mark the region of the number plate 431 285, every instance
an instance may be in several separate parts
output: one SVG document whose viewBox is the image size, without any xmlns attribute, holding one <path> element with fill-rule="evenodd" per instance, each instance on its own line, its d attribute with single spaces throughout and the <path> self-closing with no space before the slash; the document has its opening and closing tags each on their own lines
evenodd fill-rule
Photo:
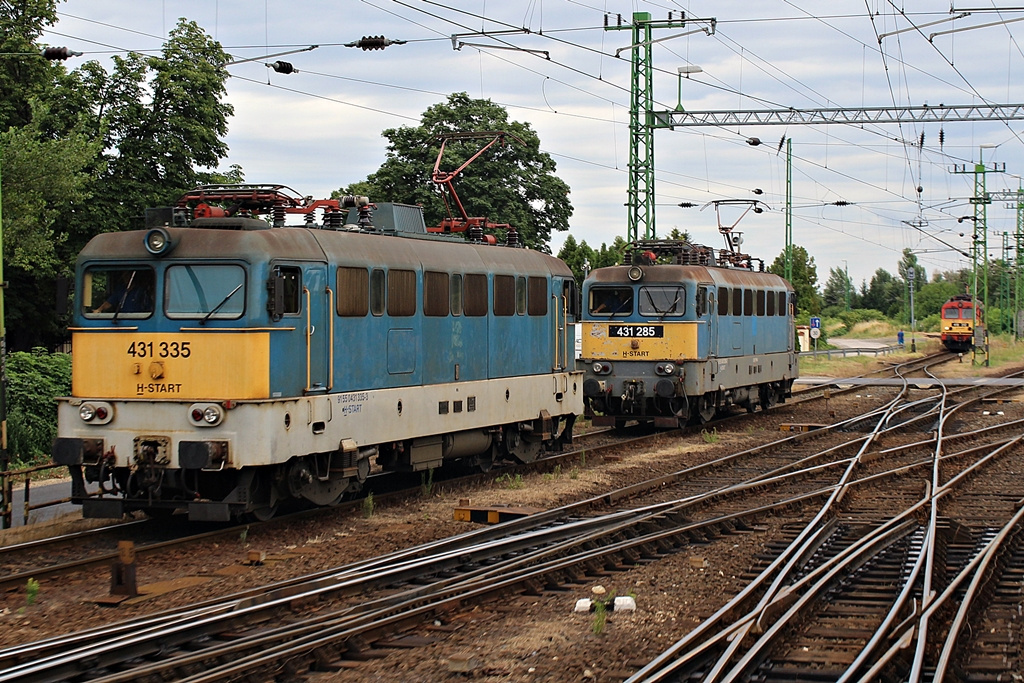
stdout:
<svg viewBox="0 0 1024 683">
<path fill-rule="evenodd" d="M 614 338 L 662 338 L 664 335 L 664 329 L 662 325 L 609 325 L 609 337 Z"/>
</svg>

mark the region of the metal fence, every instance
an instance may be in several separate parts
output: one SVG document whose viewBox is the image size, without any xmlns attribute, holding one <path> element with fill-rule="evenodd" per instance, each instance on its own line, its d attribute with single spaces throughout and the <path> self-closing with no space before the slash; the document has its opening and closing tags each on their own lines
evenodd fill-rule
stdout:
<svg viewBox="0 0 1024 683">
<path fill-rule="evenodd" d="M 840 357 L 844 358 L 848 356 L 869 355 L 877 356 L 906 351 L 906 347 L 896 344 L 882 347 L 868 348 L 838 348 L 801 352 L 797 355 L 802 358 L 817 358 L 824 355 L 828 360 L 834 357 Z"/>
<path fill-rule="evenodd" d="M 30 496 L 32 476 L 36 473 L 54 469 L 63 471 L 56 473 L 64 476 L 67 471 L 65 466 L 51 462 L 22 469 L 0 471 L 0 516 L 2 516 L 2 528 L 6 529 L 11 528 L 13 517 L 14 483 L 20 480 L 24 480 L 23 524 L 27 525 L 31 511 L 62 504 L 70 501 L 70 497 L 33 505 L 30 501 Z"/>
</svg>

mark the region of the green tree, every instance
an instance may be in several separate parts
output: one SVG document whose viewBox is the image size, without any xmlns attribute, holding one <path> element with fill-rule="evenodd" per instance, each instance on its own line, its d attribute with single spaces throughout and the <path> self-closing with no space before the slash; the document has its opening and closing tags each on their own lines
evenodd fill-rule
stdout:
<svg viewBox="0 0 1024 683">
<path fill-rule="evenodd" d="M 15 127 L 3 134 L 3 175 L 5 250 L 5 275 L 9 281 L 9 346 L 22 349 L 54 345 L 68 296 L 65 283 L 78 252 L 95 233 L 131 228 L 146 207 L 170 204 L 184 191 L 202 183 L 242 179 L 240 167 L 221 172 L 215 169 L 228 151 L 224 138 L 232 108 L 224 99 L 228 55 L 194 23 L 181 19 L 158 56 L 148 57 L 133 53 L 116 58 L 109 74 L 98 62 L 87 62 L 69 73 L 62 63 L 50 64 L 38 56 L 37 80 L 17 91 L 20 97 L 0 102 L 0 112 Z M 0 26 L 10 40 L 12 15 L 25 22 L 26 51 L 38 53 L 40 47 L 32 43 L 42 26 L 53 22 L 55 2 L 31 1 L 0 4 Z M 10 69 L 0 75 L 0 92 L 16 83 Z"/>
<path fill-rule="evenodd" d="M 509 121 L 506 109 L 488 100 L 472 99 L 465 93 L 454 93 L 445 102 L 431 106 L 423 113 L 420 126 L 388 129 L 381 134 L 389 141 L 384 164 L 363 182 L 355 185 L 374 201 L 391 201 L 423 205 L 427 225 L 438 225 L 447 215 L 443 198 L 431 180 L 431 175 L 441 144 L 440 135 L 467 132 L 503 131 L 509 134 L 504 144 L 495 144 L 454 179 L 453 185 L 469 217 L 485 217 L 494 223 L 507 223 L 518 230 L 521 240 L 530 248 L 549 252 L 551 231 L 567 229 L 572 210 L 568 186 L 555 175 L 555 161 L 546 153 L 541 151 L 539 137 L 528 123 Z M 484 137 L 448 141 L 440 168 L 444 171 L 453 171 L 479 151 L 487 141 Z"/>
<path fill-rule="evenodd" d="M 8 388 L 8 422 L 9 434 L 8 447 L 14 461 L 22 466 L 48 460 L 53 439 L 56 435 L 57 405 L 53 398 L 62 395 L 69 395 L 71 390 L 71 356 L 63 353 L 48 354 L 45 349 L 37 348 L 29 352 L 14 352 L 7 356 Z"/>
<path fill-rule="evenodd" d="M 817 275 L 815 262 L 804 247 L 793 245 L 792 250 L 792 265 L 793 279 L 792 284 L 796 292 L 796 312 L 814 315 L 819 314 L 822 309 L 822 299 L 817 290 Z M 770 273 L 785 277 L 785 250 L 775 260 L 768 269 Z"/>
<path fill-rule="evenodd" d="M 57 21 L 56 0 L 21 0 L 17 2 L 0 2 L 0 80 L 0 131 L 5 131 L 9 128 L 27 125 L 33 118 L 32 101 L 45 92 L 51 80 L 52 72 L 56 67 L 42 58 L 40 54 L 40 47 L 36 42 L 44 29 Z"/>
<path fill-rule="evenodd" d="M 837 268 L 830 268 L 829 277 L 824 286 L 822 293 L 823 304 L 826 308 L 831 307 L 838 307 L 846 311 L 848 295 L 850 297 L 849 304 L 852 309 L 858 307 L 859 298 L 847 275 L 845 270 Z"/>
</svg>

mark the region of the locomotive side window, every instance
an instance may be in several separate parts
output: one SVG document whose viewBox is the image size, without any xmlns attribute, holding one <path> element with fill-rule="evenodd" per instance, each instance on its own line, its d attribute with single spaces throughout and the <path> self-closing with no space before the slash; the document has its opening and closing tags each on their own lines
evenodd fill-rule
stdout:
<svg viewBox="0 0 1024 683">
<path fill-rule="evenodd" d="M 753 291 L 749 289 L 745 289 L 743 292 L 743 316 L 752 316 L 754 309 L 754 300 Z"/>
<path fill-rule="evenodd" d="M 591 315 L 612 316 L 625 316 L 631 314 L 633 309 L 633 303 L 632 298 L 633 292 L 632 288 L 627 287 L 609 288 L 602 287 L 600 288 L 592 288 L 590 292 L 589 311 Z"/>
<path fill-rule="evenodd" d="M 528 280 L 528 313 L 532 316 L 546 316 L 548 311 L 548 294 L 547 279 L 539 277 L 530 277 Z"/>
<path fill-rule="evenodd" d="M 772 316 L 776 315 L 776 308 L 777 296 L 776 292 L 771 292 L 767 292 L 766 300 L 766 304 L 767 308 L 766 313 L 768 316 Z"/>
<path fill-rule="evenodd" d="M 735 316 L 742 315 L 743 307 L 743 289 L 736 288 L 732 290 L 733 298 L 731 309 L 731 314 Z"/>
<path fill-rule="evenodd" d="M 364 268 L 339 267 L 337 273 L 337 312 L 339 316 L 354 317 L 364 317 L 369 311 L 369 272 Z"/>
<path fill-rule="evenodd" d="M 766 294 L 764 290 L 756 290 L 756 307 L 758 316 L 764 316 L 766 307 L 765 298 Z"/>
<path fill-rule="evenodd" d="M 464 313 L 468 316 L 486 316 L 488 312 L 488 289 L 486 275 L 480 274 L 466 274 L 464 280 Z"/>
<path fill-rule="evenodd" d="M 730 289 L 725 287 L 719 287 L 718 294 L 718 315 L 724 316 L 725 315 L 729 315 L 730 308 L 729 304 L 731 298 Z"/>
<path fill-rule="evenodd" d="M 375 269 L 371 272 L 370 287 L 370 307 L 371 313 L 375 316 L 382 316 L 385 310 L 386 294 L 386 279 L 385 272 L 381 269 Z"/>
<path fill-rule="evenodd" d="M 779 316 L 787 316 L 787 308 L 786 304 L 787 296 L 787 292 L 783 291 L 778 293 L 778 304 L 777 311 Z"/>
<path fill-rule="evenodd" d="M 82 311 L 87 317 L 120 318 L 146 318 L 153 312 L 155 297 L 155 282 L 153 270 L 149 268 L 110 268 L 90 267 L 84 273 L 82 291 Z"/>
<path fill-rule="evenodd" d="M 670 316 L 676 317 L 685 314 L 685 289 L 680 286 L 646 286 L 640 288 L 638 309 L 641 315 L 663 318 Z"/>
<path fill-rule="evenodd" d="M 502 275 L 494 275 L 494 294 L 493 311 L 495 316 L 509 316 L 514 315 L 516 308 L 516 279 L 514 276 Z"/>
<path fill-rule="evenodd" d="M 453 316 L 460 316 L 463 312 L 463 278 L 461 274 L 452 274 L 450 280 L 450 311 Z"/>
<path fill-rule="evenodd" d="M 389 270 L 388 275 L 387 302 L 387 311 L 390 316 L 413 316 L 416 312 L 417 301 L 416 272 L 411 270 Z"/>
<path fill-rule="evenodd" d="M 424 276 L 424 312 L 425 316 L 444 317 L 449 315 L 450 305 L 449 275 L 443 272 L 425 271 Z"/>
<path fill-rule="evenodd" d="M 562 282 L 562 293 L 566 300 L 570 318 L 576 319 L 579 316 L 580 304 L 576 289 L 576 283 L 574 279 L 568 279 Z M 546 306 L 543 314 L 546 315 Z M 555 286 L 557 287 L 557 281 Z"/>
<path fill-rule="evenodd" d="M 516 278 L 516 313 L 519 315 L 525 315 L 527 306 L 527 286 L 526 278 L 521 276 Z"/>
<path fill-rule="evenodd" d="M 245 269 L 236 265 L 174 265 L 166 269 L 164 299 L 167 318 L 218 318 L 235 319 L 241 317 L 245 307 Z M 299 309 L 299 289 L 300 277 L 299 268 L 282 268 L 280 269 L 283 279 L 284 307 L 281 313 L 296 313 Z"/>
<path fill-rule="evenodd" d="M 708 290 L 706 286 L 698 286 L 695 304 L 695 312 L 698 317 L 704 316 L 708 309 Z"/>
</svg>

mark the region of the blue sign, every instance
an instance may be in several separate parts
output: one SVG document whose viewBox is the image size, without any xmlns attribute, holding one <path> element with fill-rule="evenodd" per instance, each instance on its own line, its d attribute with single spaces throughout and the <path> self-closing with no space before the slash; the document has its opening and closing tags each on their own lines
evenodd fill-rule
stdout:
<svg viewBox="0 0 1024 683">
<path fill-rule="evenodd" d="M 815 329 L 820 329 L 821 325 L 821 317 L 810 317 L 810 328 Z"/>
</svg>

